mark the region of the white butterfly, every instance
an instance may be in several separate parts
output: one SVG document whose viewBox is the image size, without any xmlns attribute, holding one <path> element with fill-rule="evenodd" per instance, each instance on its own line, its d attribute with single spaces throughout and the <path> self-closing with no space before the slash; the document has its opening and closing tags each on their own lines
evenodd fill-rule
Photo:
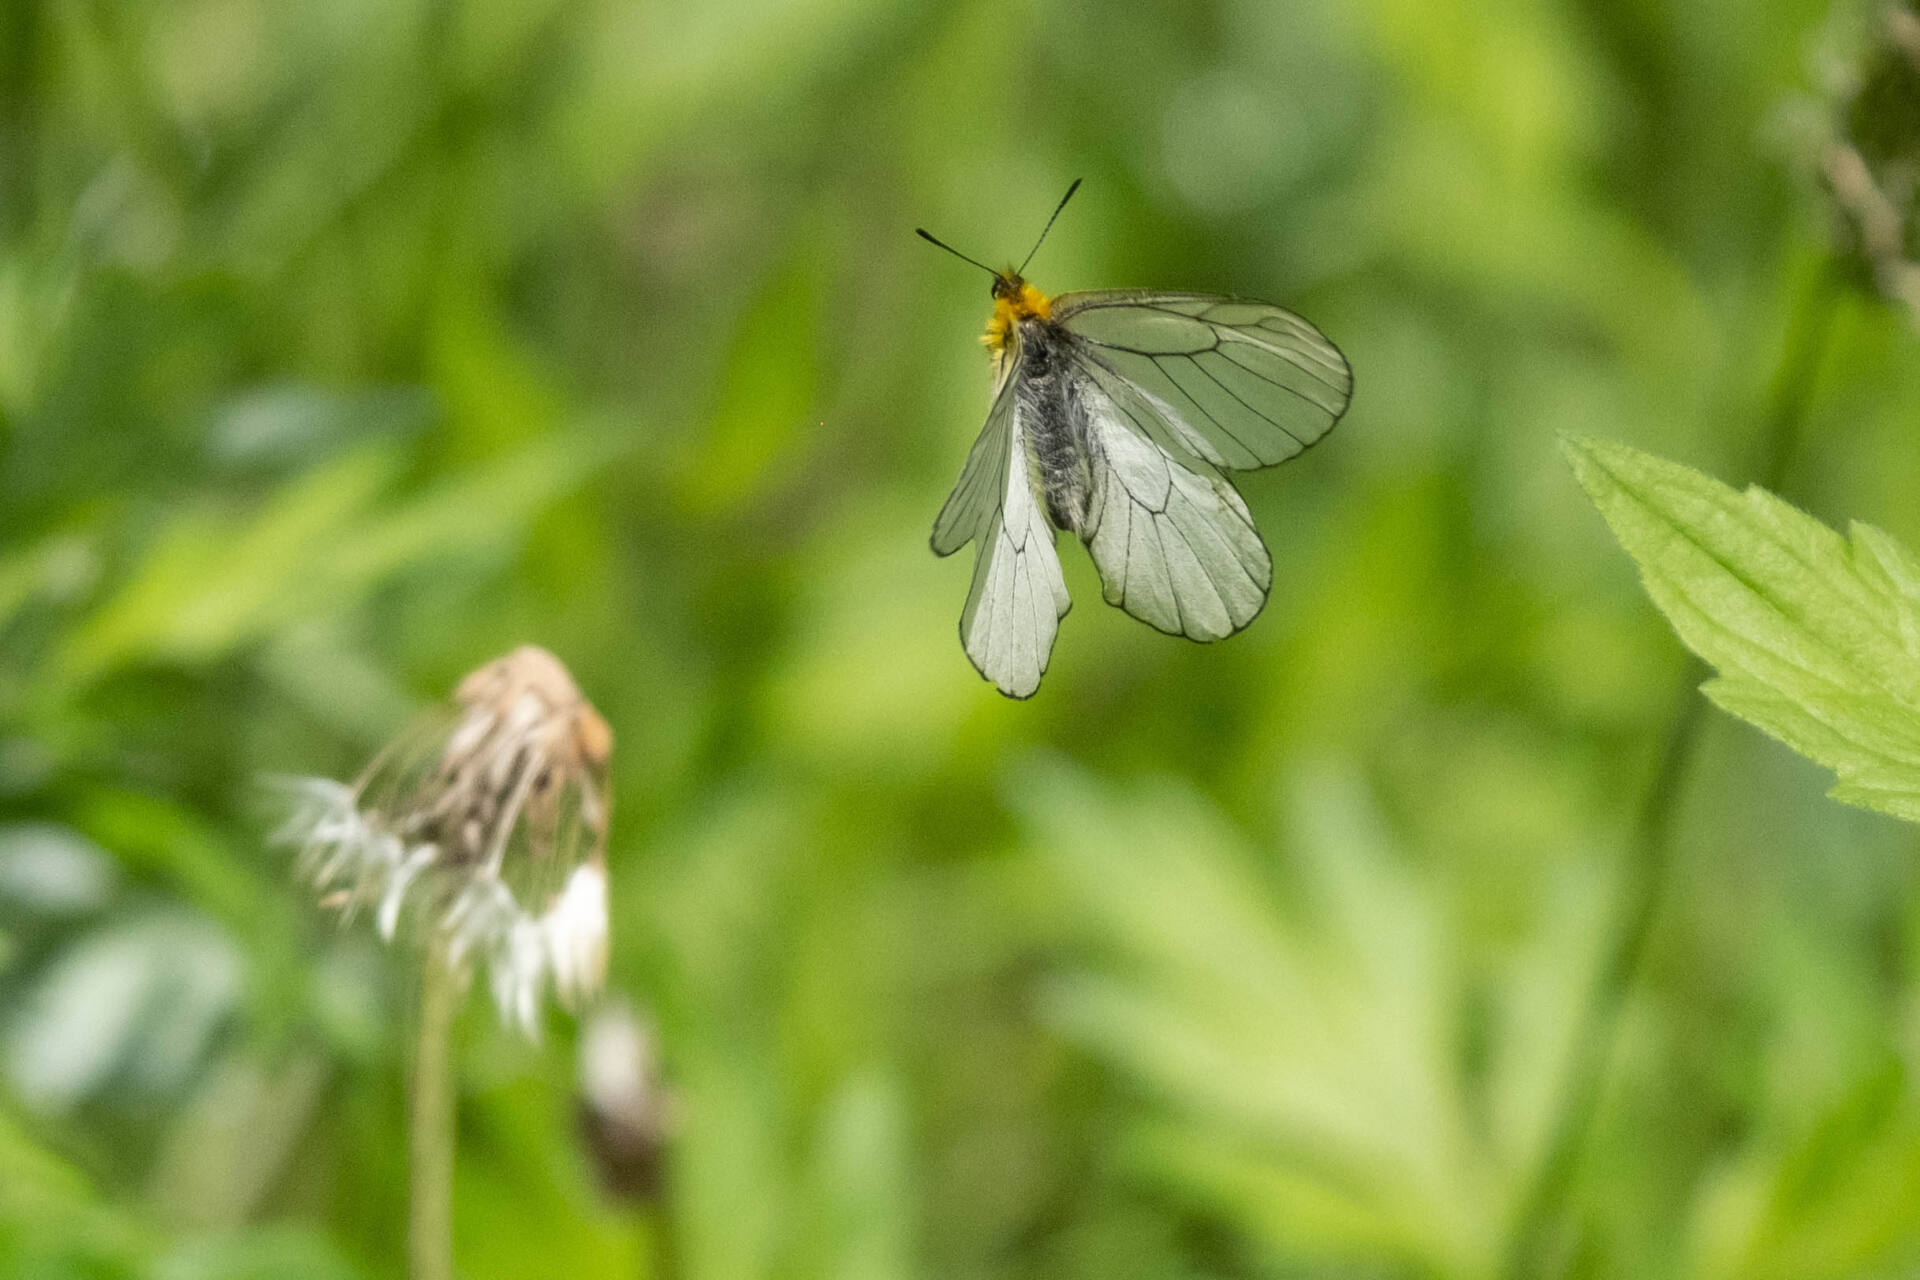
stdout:
<svg viewBox="0 0 1920 1280">
<path fill-rule="evenodd" d="M 1240 631 L 1262 610 L 1271 587 L 1272 561 L 1243 500 L 1220 471 L 1257 469 L 1287 461 L 1324 436 L 1344 412 L 1352 392 L 1352 376 L 1344 356 L 1306 320 L 1271 304 L 1202 294 L 1137 290 L 1069 293 L 1050 299 L 1023 279 L 1024 265 L 1001 273 L 959 253 L 922 230 L 920 236 L 993 273 L 994 311 L 984 339 L 995 360 L 995 392 L 985 425 L 935 523 L 930 546 L 940 557 L 978 543 L 972 585 L 959 622 L 963 648 L 979 672 L 1010 697 L 1027 698 L 1036 692 L 1069 599 L 1053 541 L 1056 528 L 1079 535 L 1095 561 L 1106 601 L 1166 633 L 1208 642 Z M 1053 217 L 1080 185 L 1073 183 Z"/>
</svg>

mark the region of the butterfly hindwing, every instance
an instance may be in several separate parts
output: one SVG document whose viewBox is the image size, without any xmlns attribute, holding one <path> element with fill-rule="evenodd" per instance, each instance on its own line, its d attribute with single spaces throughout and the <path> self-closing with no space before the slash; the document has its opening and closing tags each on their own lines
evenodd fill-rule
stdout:
<svg viewBox="0 0 1920 1280">
<path fill-rule="evenodd" d="M 1005 377 L 956 487 L 937 518 L 932 539 L 933 550 L 945 556 L 971 541 L 977 542 L 974 576 L 959 624 L 963 648 L 980 674 L 1009 696 L 1026 699 L 1036 691 L 1047 666 L 1060 621 L 1070 606 L 1052 531 L 1038 505 L 1027 467 L 1027 450 L 1013 380 Z"/>
<path fill-rule="evenodd" d="M 1088 449 L 1092 475 L 1091 511 L 1081 533 L 1100 575 L 1106 600 L 1161 631 L 1201 641 L 1220 639 L 1246 627 L 1264 606 L 1271 586 L 1272 560 L 1240 495 L 1212 467 L 1196 459 L 1183 459 L 1155 441 L 1145 422 L 1152 409 L 1126 386 L 1086 368 L 1081 400 L 1087 407 Z"/>
</svg>

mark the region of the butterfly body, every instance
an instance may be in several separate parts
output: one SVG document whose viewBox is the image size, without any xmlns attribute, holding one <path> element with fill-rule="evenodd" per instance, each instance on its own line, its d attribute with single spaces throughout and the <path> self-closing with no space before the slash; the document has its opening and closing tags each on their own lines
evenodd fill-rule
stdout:
<svg viewBox="0 0 1920 1280">
<path fill-rule="evenodd" d="M 1049 321 L 1033 320 L 1022 323 L 1016 411 L 1023 425 L 1046 514 L 1054 528 L 1080 535 L 1092 510 L 1093 472 L 1085 404 L 1076 384 L 1069 375 L 1065 351 L 1072 338 Z"/>
</svg>

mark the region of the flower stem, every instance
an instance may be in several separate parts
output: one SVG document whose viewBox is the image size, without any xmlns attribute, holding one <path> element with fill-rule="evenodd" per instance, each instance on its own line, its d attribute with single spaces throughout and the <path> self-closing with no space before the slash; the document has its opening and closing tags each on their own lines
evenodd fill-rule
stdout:
<svg viewBox="0 0 1920 1280">
<path fill-rule="evenodd" d="M 1571 1251 L 1571 1229 L 1565 1218 L 1577 1166 L 1596 1113 L 1621 1014 L 1631 995 L 1676 861 L 1670 833 L 1704 719 L 1704 699 L 1697 690 L 1710 671 L 1698 658 L 1690 658 L 1675 691 L 1675 708 L 1656 768 L 1641 803 L 1626 862 L 1620 913 L 1573 1043 L 1567 1081 L 1539 1169 L 1518 1210 L 1506 1262 L 1507 1280 L 1531 1280 L 1561 1274 Z M 1800 289 L 1774 378 L 1755 471 L 1757 483 L 1773 491 L 1782 487 L 1828 343 L 1843 284 L 1838 266 L 1829 258 Z"/>
<path fill-rule="evenodd" d="M 452 1030 L 459 984 L 447 961 L 444 943 L 436 941 L 426 952 L 421 972 L 418 1028 L 410 1104 L 410 1184 L 408 1244 L 411 1280 L 453 1280 L 452 1201 L 455 1142 Z"/>
</svg>

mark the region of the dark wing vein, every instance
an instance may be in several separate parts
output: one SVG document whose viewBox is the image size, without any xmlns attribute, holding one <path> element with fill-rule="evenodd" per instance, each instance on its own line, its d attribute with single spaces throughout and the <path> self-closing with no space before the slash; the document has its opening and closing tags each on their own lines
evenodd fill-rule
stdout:
<svg viewBox="0 0 1920 1280">
<path fill-rule="evenodd" d="M 1284 424 L 1272 418 L 1242 397 L 1224 382 L 1199 362 L 1196 355 L 1183 357 L 1225 393 L 1256 416 L 1282 432 L 1297 443 L 1303 451 L 1311 443 L 1303 440 Z M 1255 371 L 1248 370 L 1257 377 L 1261 376 Z"/>
</svg>

